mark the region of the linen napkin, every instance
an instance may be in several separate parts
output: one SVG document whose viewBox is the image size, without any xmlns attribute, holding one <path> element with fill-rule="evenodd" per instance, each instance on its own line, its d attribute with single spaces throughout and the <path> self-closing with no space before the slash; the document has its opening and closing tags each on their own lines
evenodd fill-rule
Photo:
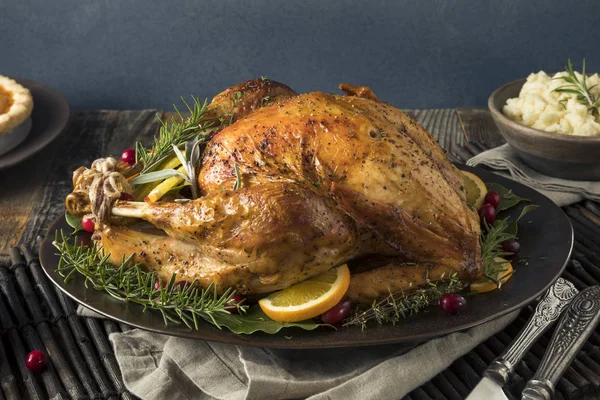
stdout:
<svg viewBox="0 0 600 400">
<path fill-rule="evenodd" d="M 456 360 L 493 335 L 504 329 L 520 312 L 516 311 L 497 319 L 464 331 L 433 339 L 412 348 L 401 345 L 390 345 L 340 349 L 296 350 L 266 349 L 207 342 L 164 335 L 136 329 L 122 333 L 112 333 L 110 337 L 126 388 L 144 400 L 183 399 L 214 400 L 291 399 L 306 398 L 312 400 L 339 399 L 398 399 L 428 381 Z M 80 306 L 77 313 L 83 316 L 102 317 L 92 311 Z"/>
<path fill-rule="evenodd" d="M 472 166 L 484 165 L 496 170 L 506 171 L 506 173 L 500 173 L 537 190 L 552 200 L 559 206 L 566 206 L 587 199 L 596 201 L 600 201 L 600 181 L 573 181 L 550 177 L 539 172 L 526 165 L 518 156 L 515 150 L 508 143 L 501 146 L 481 153 L 467 161 L 467 165 Z"/>
</svg>

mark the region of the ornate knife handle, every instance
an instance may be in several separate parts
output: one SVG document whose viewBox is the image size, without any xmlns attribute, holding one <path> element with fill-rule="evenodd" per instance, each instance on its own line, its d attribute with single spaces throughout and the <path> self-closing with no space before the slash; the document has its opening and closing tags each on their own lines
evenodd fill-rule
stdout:
<svg viewBox="0 0 600 400">
<path fill-rule="evenodd" d="M 594 330 L 600 319 L 600 286 L 593 286 L 583 290 L 573 301 L 563 317 L 553 335 L 548 348 L 535 375 L 527 384 L 522 394 L 522 400 L 551 400 L 555 385 Z"/>
<path fill-rule="evenodd" d="M 577 295 L 578 291 L 570 281 L 559 278 L 547 291 L 545 295 L 538 304 L 534 313 L 526 325 L 517 337 L 512 341 L 503 354 L 491 363 L 483 374 L 502 386 L 507 382 L 516 365 L 530 349 L 533 344 L 546 330 L 549 326 L 559 318 L 564 308 L 568 306 L 572 299 Z"/>
</svg>

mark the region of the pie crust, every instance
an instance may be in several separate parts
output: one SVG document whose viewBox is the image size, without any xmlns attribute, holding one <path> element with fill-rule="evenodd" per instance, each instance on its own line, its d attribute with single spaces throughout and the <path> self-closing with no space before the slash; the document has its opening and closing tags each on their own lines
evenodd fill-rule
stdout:
<svg viewBox="0 0 600 400">
<path fill-rule="evenodd" d="M 19 84 L 15 81 L 7 77 L 0 75 L 0 135 L 6 134 L 10 132 L 16 127 L 24 122 L 31 115 L 33 108 L 33 100 L 29 90 Z"/>
</svg>

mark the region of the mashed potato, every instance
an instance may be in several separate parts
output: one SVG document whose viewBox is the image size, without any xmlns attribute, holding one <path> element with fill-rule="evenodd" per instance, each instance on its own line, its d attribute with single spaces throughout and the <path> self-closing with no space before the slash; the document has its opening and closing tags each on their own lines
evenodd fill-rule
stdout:
<svg viewBox="0 0 600 400">
<path fill-rule="evenodd" d="M 566 84 L 563 80 L 553 79 L 562 76 L 566 76 L 567 72 L 562 72 L 550 77 L 545 72 L 541 71 L 529 75 L 526 82 L 522 88 L 518 98 L 509 99 L 503 109 L 503 113 L 511 119 L 524 125 L 549 132 L 585 136 L 600 136 L 600 117 L 595 117 L 588 111 L 587 107 L 578 101 L 575 94 L 552 92 L 557 88 Z M 593 95 L 597 95 L 600 91 L 600 79 L 597 73 L 586 79 L 586 83 L 588 87 L 596 86 L 590 90 Z M 577 79 L 581 80 L 582 75 L 576 72 Z M 564 101 L 561 105 L 560 101 Z"/>
</svg>

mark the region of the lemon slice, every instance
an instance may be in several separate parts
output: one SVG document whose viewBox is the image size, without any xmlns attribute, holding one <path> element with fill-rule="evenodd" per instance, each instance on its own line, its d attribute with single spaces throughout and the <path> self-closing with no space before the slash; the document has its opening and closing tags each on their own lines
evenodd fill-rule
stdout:
<svg viewBox="0 0 600 400">
<path fill-rule="evenodd" d="M 315 317 L 329 310 L 341 300 L 348 289 L 350 281 L 350 273 L 346 264 L 312 278 L 296 284 L 277 292 L 273 293 L 259 301 L 259 305 L 265 314 L 275 321 L 286 322 L 295 322 L 304 320 Z"/>
<path fill-rule="evenodd" d="M 467 202 L 478 210 L 480 209 L 484 202 L 485 197 L 487 193 L 487 188 L 485 184 L 479 177 L 472 173 L 467 171 L 461 170 L 464 177 L 464 185 L 466 192 Z"/>
<path fill-rule="evenodd" d="M 497 267 L 498 273 L 496 279 L 503 283 L 507 281 L 513 274 L 513 268 L 511 263 L 504 259 L 497 256 L 494 260 L 497 264 L 496 269 Z M 486 278 L 480 280 L 471 284 L 470 287 L 471 291 L 479 293 L 483 293 L 488 292 L 494 290 L 498 288 L 497 284 Z"/>
</svg>

